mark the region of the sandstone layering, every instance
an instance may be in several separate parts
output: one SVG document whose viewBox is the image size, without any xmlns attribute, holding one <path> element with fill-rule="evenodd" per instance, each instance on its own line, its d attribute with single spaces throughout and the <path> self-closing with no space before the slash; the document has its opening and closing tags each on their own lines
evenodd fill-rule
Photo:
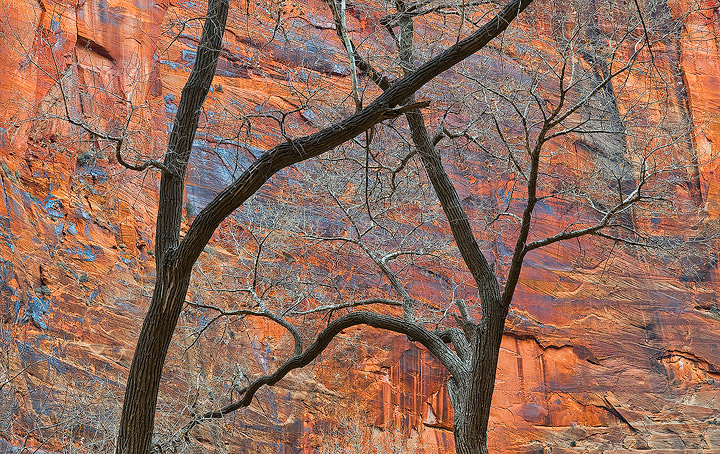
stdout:
<svg viewBox="0 0 720 454">
<path fill-rule="evenodd" d="M 154 278 L 153 237 L 158 175 L 121 169 L 111 154 L 74 140 L 76 131 L 63 120 L 37 116 L 40 109 L 51 112 L 63 97 L 52 77 L 68 77 L 68 87 L 94 84 L 107 88 L 90 103 L 70 94 L 69 108 L 97 121 L 106 131 L 121 127 L 118 95 L 143 108 L 133 120 L 140 152 L 159 157 L 181 90 L 194 59 L 199 24 L 186 19 L 202 15 L 203 6 L 190 2 L 91 0 L 76 3 L 41 1 L 3 2 L 0 77 L 0 262 L 3 365 L 0 387 L 0 451 L 9 452 L 22 445 L 52 452 L 70 440 L 77 446 L 104 430 L 113 433 L 126 374 Z M 529 257 L 510 316 L 500 361 L 490 433 L 491 450 L 500 453 L 580 452 L 720 452 L 720 308 L 717 295 L 718 254 L 692 264 L 697 271 L 685 276 L 631 252 L 599 253 L 578 265 L 578 245 L 563 245 Z M 452 411 L 445 392 L 445 370 L 423 350 L 404 338 L 364 329 L 354 331 L 315 367 L 300 371 L 259 397 L 258 403 L 217 426 L 210 424 L 193 432 L 199 445 L 211 450 L 221 431 L 233 431 L 223 448 L 231 452 L 311 452 L 347 413 L 337 409 L 359 401 L 360 419 L 381 429 L 397 429 L 423 444 L 425 452 L 452 452 Z M 208 117 L 217 114 L 219 126 L 234 120 L 222 117 L 222 107 L 231 102 L 270 109 L 293 109 L 285 79 L 290 75 L 347 88 L 350 73 L 325 4 L 313 0 L 280 5 L 285 29 L 277 30 L 269 7 L 250 2 L 234 5 L 213 89 L 204 108 Z M 698 156 L 698 193 L 694 195 L 705 223 L 717 223 L 720 212 L 720 179 L 716 176 L 720 138 L 720 19 L 717 5 L 707 1 L 702 12 L 687 17 L 681 36 L 664 49 L 677 67 L 672 115 L 697 128 L 686 152 Z M 246 326 L 232 343 L 226 339 L 204 354 L 181 355 L 188 343 L 181 330 L 162 393 L 161 411 L 178 416 L 194 404 L 187 391 L 194 380 L 262 373 L 281 357 L 288 340 L 279 328 L 259 323 Z M 199 132 L 186 194 L 188 218 L 228 182 L 234 173 L 218 155 L 223 136 Z M 463 198 L 488 191 L 480 169 L 456 169 Z M 262 197 L 287 197 L 295 179 L 291 170 L 274 179 Z M 348 20 L 349 30 L 357 36 L 373 32 L 360 11 Z M 680 0 L 665 6 L 677 14 L 691 7 Z M 212 252 L 220 260 L 231 255 L 220 243 Z M 171 431 L 173 422 L 160 418 L 159 430 Z M 235 163 L 241 167 L 253 160 L 251 151 Z M 312 128 L 315 113 L 308 111 L 305 128 Z M 329 222 L 316 210 L 314 222 Z M 553 229 L 551 211 L 543 228 Z M 667 225 L 664 230 L 669 237 L 678 226 Z"/>
</svg>

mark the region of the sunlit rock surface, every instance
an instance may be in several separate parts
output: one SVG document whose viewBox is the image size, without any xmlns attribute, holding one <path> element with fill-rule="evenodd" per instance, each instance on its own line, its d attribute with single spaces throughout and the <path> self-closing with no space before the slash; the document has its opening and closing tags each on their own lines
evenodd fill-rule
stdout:
<svg viewBox="0 0 720 454">
<path fill-rule="evenodd" d="M 104 430 L 111 434 L 119 412 L 123 384 L 154 280 L 153 233 L 158 174 L 138 174 L 118 167 L 111 151 L 71 140 L 77 128 L 53 118 L 38 118 L 37 106 L 61 116 L 63 95 L 73 118 L 101 116 L 96 128 L 109 131 L 120 129 L 125 98 L 143 108 L 132 121 L 142 136 L 127 160 L 162 156 L 165 137 L 195 55 L 199 22 L 185 20 L 202 15 L 202 7 L 191 2 L 158 3 L 93 0 L 76 3 L 3 1 L 0 92 L 0 262 L 3 362 L 0 380 L 0 452 L 14 452 L 24 445 L 53 453 L 71 438 L 76 447 Z M 522 453 L 561 452 L 720 452 L 720 308 L 717 296 L 717 257 L 708 257 L 701 276 L 679 276 L 627 253 L 602 254 L 577 266 L 574 261 L 582 252 L 574 243 L 529 255 L 509 320 L 500 360 L 490 434 L 492 452 Z M 313 452 L 358 401 L 366 424 L 410 435 L 428 453 L 453 452 L 452 409 L 446 396 L 444 369 L 421 348 L 403 338 L 367 330 L 353 330 L 314 367 L 294 373 L 277 387 L 260 392 L 257 404 L 229 418 L 227 445 L 218 448 L 214 442 L 222 433 L 212 426 L 195 429 L 196 444 L 209 452 Z M 233 140 L 252 133 L 269 145 L 280 140 L 261 119 L 252 132 L 241 131 L 240 118 L 222 117 L 218 106 L 232 102 L 259 113 L 292 108 L 288 77 L 324 86 L 348 86 L 349 71 L 324 4 L 312 1 L 284 6 L 284 27 L 279 30 L 270 11 L 251 2 L 234 5 L 214 86 L 206 104 L 207 121 L 218 126 L 213 132 L 199 131 L 188 181 L 186 214 L 191 217 L 236 174 L 256 158 L 262 148 L 237 155 Z M 699 128 L 688 147 L 698 156 L 699 201 L 711 223 L 720 218 L 720 168 L 715 156 L 720 150 L 720 19 L 717 6 L 707 1 L 706 11 L 690 16 L 678 42 L 667 44 L 680 68 L 674 114 Z M 289 339 L 279 328 L 258 323 L 200 357 L 182 357 L 182 347 L 187 343 L 180 332 L 164 386 L 161 410 L 187 416 L 194 399 L 185 391 L 197 377 L 184 372 L 187 365 L 203 370 L 202 380 L 242 370 L 251 377 L 268 371 L 288 354 Z M 268 198 L 301 186 L 292 170 L 283 172 L 261 195 Z M 456 174 L 462 197 L 486 192 L 482 173 L 471 169 L 472 184 Z M 305 124 L 292 125 L 291 135 L 324 125 L 328 112 L 304 111 Z M 67 76 L 66 89 L 95 86 L 92 103 L 58 90 L 52 79 Z M 347 22 L 353 33 L 370 33 L 369 23 L 359 12 Z M 52 426 L 61 422 L 64 438 L 50 436 Z M 681 0 L 669 6 L 676 14 L 688 8 Z M 551 209 L 540 229 L 553 230 Z M 315 105 L 329 95 L 320 90 Z"/>
</svg>

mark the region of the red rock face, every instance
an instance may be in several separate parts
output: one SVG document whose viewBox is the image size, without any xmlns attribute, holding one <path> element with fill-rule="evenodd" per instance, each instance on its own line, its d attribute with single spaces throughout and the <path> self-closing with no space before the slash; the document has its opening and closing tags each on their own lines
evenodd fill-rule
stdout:
<svg viewBox="0 0 720 454">
<path fill-rule="evenodd" d="M 203 14 L 194 3 L 114 2 L 93 0 L 82 3 L 14 2 L 3 4 L 0 76 L 0 280 L 3 354 L 0 383 L 0 452 L 22 445 L 56 452 L 69 442 L 90 452 L 111 452 L 111 438 L 89 447 L 102 433 L 113 434 L 126 373 L 154 279 L 153 233 L 158 175 L 123 172 L 105 146 L 64 121 L 40 116 L 42 111 L 64 116 L 63 96 L 53 79 L 64 77 L 68 108 L 72 118 L 101 118 L 91 126 L 113 134 L 130 118 L 129 160 L 162 156 L 165 137 L 196 51 L 199 22 L 183 20 Z M 504 337 L 489 434 L 493 453 L 586 452 L 712 452 L 720 447 L 720 317 L 716 291 L 717 257 L 707 257 L 699 277 L 680 276 L 655 260 L 621 250 L 588 252 L 572 243 L 529 255 Z M 360 403 L 365 424 L 402 432 L 426 453 L 453 453 L 452 410 L 447 397 L 444 369 L 423 350 L 404 338 L 367 330 L 350 332 L 312 368 L 300 371 L 259 396 L 257 404 L 222 422 L 196 429 L 197 446 L 210 452 L 316 452 L 323 439 L 346 415 L 351 401 Z M 292 135 L 316 129 L 335 114 L 338 94 L 349 85 L 349 70 L 323 3 L 282 4 L 282 28 L 274 20 L 278 6 L 245 3 L 234 6 L 214 86 L 206 104 L 206 123 L 215 127 L 199 130 L 187 191 L 189 218 L 263 149 L 237 149 L 245 134 L 254 136 L 257 148 L 281 141 L 268 118 L 257 119 L 250 131 L 238 126 L 242 115 L 294 109 L 291 82 L 322 87 L 301 117 L 288 124 Z M 172 432 L 197 405 L 209 408 L 229 397 L 232 381 L 267 372 L 286 355 L 290 339 L 273 324 L 225 324 L 205 351 L 182 354 L 192 341 L 190 328 L 180 328 L 164 382 L 158 430 Z M 686 146 L 698 158 L 697 195 L 709 223 L 720 217 L 720 180 L 716 177 L 720 122 L 719 16 L 717 6 L 708 1 L 702 12 L 688 16 L 680 38 L 663 49 L 680 68 L 671 113 L 699 129 Z M 478 168 L 454 169 L 461 198 L 498 193 Z M 288 169 L 261 192 L 260 200 L 289 199 L 303 174 Z M 375 32 L 365 12 L 355 11 L 347 24 L 358 36 Z M 216 243 L 207 249 L 219 261 L 232 259 L 226 244 Z M 184 327 L 207 322 L 203 313 L 189 311 L 183 318 Z M 679 1 L 669 6 L 677 16 L 692 6 Z M 201 381 L 220 394 L 191 392 Z M 538 225 L 541 231 L 553 231 L 552 213 Z M 419 279 L 416 286 L 433 296 L 433 286 Z M 346 258 L 338 267 L 351 268 L 353 259 Z M 224 328 L 238 334 L 219 336 Z M 325 219 L 329 231 L 335 220 Z M 131 114 L 127 100 L 137 107 Z"/>
</svg>

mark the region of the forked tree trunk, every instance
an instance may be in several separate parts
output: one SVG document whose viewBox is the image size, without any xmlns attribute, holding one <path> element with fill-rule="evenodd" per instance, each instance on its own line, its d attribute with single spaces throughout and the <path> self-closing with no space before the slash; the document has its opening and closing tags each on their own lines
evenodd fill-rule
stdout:
<svg viewBox="0 0 720 454">
<path fill-rule="evenodd" d="M 202 210 L 190 227 L 181 245 L 179 241 L 185 175 L 202 105 L 212 82 L 222 44 L 222 39 L 229 6 L 227 0 L 210 0 L 194 67 L 183 90 L 164 161 L 165 172 L 162 177 L 156 231 L 156 251 L 157 279 L 151 304 L 143 325 L 129 375 L 116 449 L 116 454 L 148 454 L 151 447 L 157 396 L 163 365 L 174 330 L 185 299 L 193 264 L 220 222 L 257 190 L 277 170 L 325 152 L 356 136 L 384 119 L 393 118 L 408 111 L 394 108 L 435 77 L 476 52 L 505 30 L 512 20 L 530 4 L 533 0 L 512 0 L 490 21 L 467 38 L 460 41 L 395 84 L 366 108 L 343 121 L 309 136 L 276 146 L 257 161 Z M 479 290 L 484 302 L 489 300 L 485 296 L 492 293 L 492 301 L 499 300 L 498 284 L 493 280 L 479 279 Z M 449 215 L 455 235 L 459 228 L 467 238 L 470 231 L 466 216 L 459 224 Z M 487 410 L 480 411 L 486 432 L 492 389 L 492 382 L 482 388 L 489 391 Z M 470 250 L 461 245 L 461 250 L 481 254 L 470 232 Z M 482 274 L 492 276 L 489 265 L 481 260 Z M 473 420 L 471 435 L 477 433 L 478 423 Z M 475 408 L 474 399 L 469 398 L 467 407 Z M 459 207 L 459 201 L 454 200 L 451 211 Z M 468 386 L 468 396 L 472 397 L 473 386 Z M 477 278 L 477 271 L 473 265 L 470 269 Z M 495 357 L 491 378 L 494 382 Z M 473 385 L 465 376 L 464 381 Z"/>
</svg>

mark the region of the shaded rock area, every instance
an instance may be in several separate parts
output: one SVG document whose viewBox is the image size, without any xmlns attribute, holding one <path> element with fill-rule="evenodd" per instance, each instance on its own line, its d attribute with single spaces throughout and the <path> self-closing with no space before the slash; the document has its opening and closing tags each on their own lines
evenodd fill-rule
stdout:
<svg viewBox="0 0 720 454">
<path fill-rule="evenodd" d="M 162 156 L 165 138 L 196 51 L 198 22 L 185 20 L 203 9 L 192 2 L 89 0 L 82 2 L 4 2 L 0 43 L 0 452 L 22 452 L 23 445 L 38 453 L 58 452 L 68 436 L 78 446 L 100 433 L 113 434 L 134 346 L 154 282 L 153 233 L 159 175 L 123 170 L 97 138 L 56 118 L 40 116 L 38 106 L 57 114 L 63 95 L 53 83 L 52 77 L 67 77 L 66 87 L 92 93 L 91 99 L 73 95 L 66 101 L 72 116 L 85 118 L 102 117 L 93 127 L 117 131 L 126 116 L 123 98 L 142 108 L 132 122 L 138 134 L 127 158 L 133 161 Z M 708 257 L 701 273 L 681 276 L 623 250 L 576 263 L 585 252 L 576 243 L 529 254 L 502 345 L 489 442 L 493 453 L 720 453 L 720 303 L 717 296 L 718 256 Z M 424 453 L 453 453 L 452 409 L 447 397 L 446 372 L 427 352 L 405 338 L 364 329 L 346 333 L 316 366 L 294 373 L 276 387 L 260 392 L 256 404 L 228 418 L 222 426 L 206 425 L 195 430 L 194 439 L 207 452 L 315 453 L 324 435 L 338 425 L 351 402 L 361 402 L 365 422 L 378 430 L 398 429 L 423 445 Z M 204 121 L 216 131 L 199 130 L 188 179 L 186 214 L 190 220 L 225 184 L 255 160 L 265 148 L 246 146 L 248 134 L 267 147 L 285 139 L 273 133 L 274 121 L 269 116 L 278 109 L 293 110 L 291 79 L 319 87 L 349 87 L 347 60 L 324 5 L 313 0 L 288 4 L 285 15 L 293 17 L 281 29 L 261 4 L 235 3 Z M 712 159 L 720 150 L 720 15 L 711 1 L 702 14 L 691 16 L 678 39 L 666 44 L 681 69 L 673 115 L 696 126 L 699 132 L 685 146 L 698 159 L 697 173 L 684 177 L 708 223 L 720 219 L 719 161 Z M 230 376 L 239 381 L 268 371 L 287 355 L 288 336 L 276 326 L 249 322 L 201 355 L 182 355 L 190 342 L 181 326 L 164 381 L 158 426 L 171 433 L 178 421 L 186 421 L 198 398 L 187 391 L 198 381 Z M 455 170 L 461 196 L 469 203 L 484 197 L 503 199 L 499 187 L 489 187 L 481 165 Z M 319 90 L 301 117 L 288 125 L 288 133 L 299 134 L 323 126 L 329 114 L 321 109 L 337 92 Z M 289 169 L 274 178 L 257 198 L 271 202 L 303 184 Z M 329 232 L 337 227 L 320 209 L 308 211 L 308 222 L 321 223 Z M 347 20 L 352 33 L 372 33 L 360 14 Z M 223 245 L 213 244 L 207 250 L 220 260 L 231 260 Z M 553 206 L 538 227 L 540 231 L 553 231 Z M 217 379 L 226 399 L 236 385 L 228 378 Z M 259 116 L 252 128 L 244 127 L 243 116 L 253 112 Z M 188 314 L 183 323 L 207 323 L 205 316 Z M 681 0 L 666 7 L 676 13 L 688 7 Z M 214 443 L 222 435 L 230 434 L 221 448 Z M 111 437 L 98 450 L 112 451 Z M 34 62 L 58 72 L 44 73 Z"/>
</svg>

